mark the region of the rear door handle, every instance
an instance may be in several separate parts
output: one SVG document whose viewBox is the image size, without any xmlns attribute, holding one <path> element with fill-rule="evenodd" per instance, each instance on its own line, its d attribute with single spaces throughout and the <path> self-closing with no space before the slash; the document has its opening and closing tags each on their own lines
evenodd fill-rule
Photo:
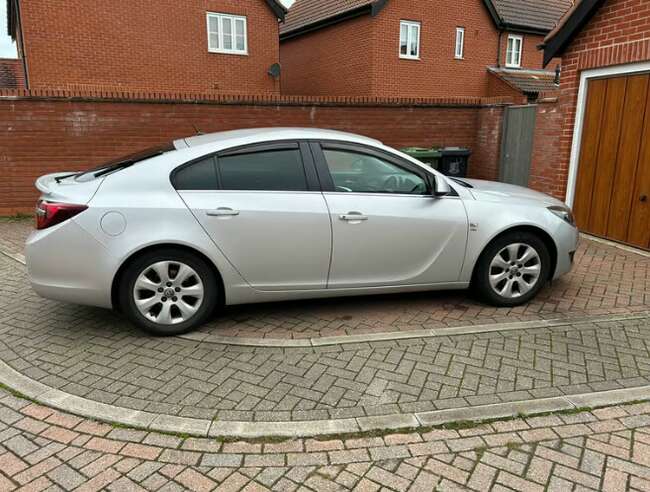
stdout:
<svg viewBox="0 0 650 492">
<path fill-rule="evenodd" d="M 346 221 L 366 221 L 368 220 L 368 216 L 366 216 L 359 212 L 349 212 L 346 214 L 340 215 L 339 219 Z"/>
<path fill-rule="evenodd" d="M 234 210 L 231 208 L 226 207 L 222 207 L 215 210 L 208 210 L 205 215 L 212 216 L 236 216 L 240 214 L 239 210 Z"/>
</svg>

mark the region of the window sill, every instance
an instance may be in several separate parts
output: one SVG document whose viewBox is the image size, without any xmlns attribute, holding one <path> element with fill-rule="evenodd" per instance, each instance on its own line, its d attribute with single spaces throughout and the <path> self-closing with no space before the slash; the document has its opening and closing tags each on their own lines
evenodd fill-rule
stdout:
<svg viewBox="0 0 650 492">
<path fill-rule="evenodd" d="M 420 57 L 413 57 L 400 55 L 399 58 L 403 60 L 418 61 L 422 60 L 421 59 Z"/>
<path fill-rule="evenodd" d="M 214 54 L 237 55 L 235 56 L 248 56 L 249 54 L 247 51 L 243 52 L 236 51 L 220 50 L 215 50 L 209 49 L 208 52 Z"/>
<path fill-rule="evenodd" d="M 458 56 L 454 57 L 455 60 L 460 61 L 464 61 L 465 58 L 463 57 L 456 57 Z"/>
<path fill-rule="evenodd" d="M 523 67 L 520 65 L 515 65 L 507 64 L 506 63 L 505 68 L 512 69 L 520 69 Z"/>
</svg>

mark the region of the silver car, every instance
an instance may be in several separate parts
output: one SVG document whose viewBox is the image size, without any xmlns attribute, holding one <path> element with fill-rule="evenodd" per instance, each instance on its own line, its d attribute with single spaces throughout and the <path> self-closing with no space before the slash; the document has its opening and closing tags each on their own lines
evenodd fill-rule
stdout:
<svg viewBox="0 0 650 492">
<path fill-rule="evenodd" d="M 42 195 L 37 206 L 37 228 L 27 240 L 26 255 L 33 289 L 43 297 L 74 303 L 119 309 L 135 324 L 156 335 L 180 334 L 199 326 L 224 305 L 325 297 L 464 288 L 473 287 L 486 302 L 499 306 L 516 306 L 531 300 L 547 282 L 570 271 L 579 236 L 570 209 L 552 197 L 520 187 L 484 181 L 451 179 L 410 157 L 369 138 L 330 130 L 287 128 L 273 128 L 224 132 L 187 138 L 83 172 L 56 173 L 39 178 L 36 184 Z"/>
</svg>

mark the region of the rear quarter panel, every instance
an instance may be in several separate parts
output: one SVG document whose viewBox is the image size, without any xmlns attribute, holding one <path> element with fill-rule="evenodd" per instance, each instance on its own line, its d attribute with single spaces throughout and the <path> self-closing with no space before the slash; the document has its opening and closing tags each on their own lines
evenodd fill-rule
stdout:
<svg viewBox="0 0 650 492">
<path fill-rule="evenodd" d="M 100 190 L 91 201 L 89 210 L 74 219 L 77 224 L 96 239 L 114 259 L 113 277 L 122 265 L 137 252 L 154 245 L 173 244 L 186 246 L 201 252 L 213 262 L 222 276 L 225 284 L 235 290 L 249 287 L 235 268 L 231 265 L 192 214 L 171 184 L 169 174 L 177 166 L 194 158 L 192 151 L 179 151 L 158 157 L 106 177 Z M 102 220 L 108 214 L 123 216 L 124 230 L 117 234 L 102 226 Z M 227 303 L 229 293 L 225 292 Z"/>
</svg>

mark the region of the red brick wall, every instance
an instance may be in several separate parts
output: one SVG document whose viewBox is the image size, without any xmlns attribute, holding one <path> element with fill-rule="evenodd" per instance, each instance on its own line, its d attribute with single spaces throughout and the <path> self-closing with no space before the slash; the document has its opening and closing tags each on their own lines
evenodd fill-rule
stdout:
<svg viewBox="0 0 650 492">
<path fill-rule="evenodd" d="M 650 3 L 646 0 L 608 0 L 574 40 L 562 57 L 562 75 L 560 103 L 563 119 L 557 167 L 557 179 L 561 184 L 560 192 L 563 197 L 566 192 L 566 186 L 574 129 L 579 82 L 582 71 L 593 68 L 611 66 L 650 60 Z"/>
<path fill-rule="evenodd" d="M 467 0 L 460 9 L 457 0 L 436 0 L 425 2 L 418 0 L 391 1 L 375 18 L 367 15 L 282 42 L 280 47 L 283 69 L 282 92 L 286 94 L 314 94 L 364 95 L 382 97 L 413 97 L 490 96 L 495 94 L 490 85 L 487 67 L 498 65 L 499 33 L 482 0 Z M 421 25 L 421 47 L 420 60 L 399 59 L 400 20 L 420 21 Z M 532 69 L 542 69 L 543 53 L 536 47 L 543 42 L 543 36 L 525 34 L 521 67 Z M 456 27 L 465 27 L 465 47 L 463 60 L 454 59 Z M 504 66 L 508 33 L 503 33 L 501 40 L 501 65 Z M 495 91 L 509 95 L 513 92 Z"/>
<path fill-rule="evenodd" d="M 488 90 L 487 94 L 491 97 L 505 97 L 522 98 L 523 96 L 521 92 L 508 84 L 496 75 L 493 73 L 488 73 Z"/>
<path fill-rule="evenodd" d="M 529 34 L 512 33 L 504 32 L 502 36 L 501 47 L 501 65 L 505 68 L 508 35 L 511 34 L 519 35 L 523 37 L 524 43 L 522 55 L 522 69 L 543 69 L 543 51 L 538 49 L 538 46 L 543 43 L 544 36 Z M 549 69 L 554 69 L 557 64 L 561 62 L 559 58 L 549 64 Z"/>
<path fill-rule="evenodd" d="M 474 153 L 471 163 L 471 173 L 476 176 L 485 176 L 482 166 L 493 167 L 498 160 L 498 143 L 501 107 L 481 106 L 479 100 L 469 100 L 462 104 L 431 100 L 415 104 L 397 105 L 394 100 L 348 101 L 343 98 L 318 99 L 292 98 L 258 99 L 256 105 L 243 99 L 235 100 L 188 102 L 123 101 L 0 97 L 0 146 L 3 150 L 0 160 L 0 214 L 10 214 L 22 211 L 31 211 L 37 195 L 32 183 L 40 175 L 51 172 L 89 168 L 107 160 L 150 146 L 195 133 L 195 126 L 204 132 L 251 127 L 278 126 L 301 126 L 331 128 L 354 132 L 377 138 L 394 147 L 441 145 L 469 147 Z"/>
<path fill-rule="evenodd" d="M 498 34 L 493 22 L 481 0 L 469 0 L 460 9 L 456 0 L 438 0 L 427 2 L 416 0 L 402 0 L 389 3 L 374 19 L 368 15 L 281 43 L 281 57 L 283 68 L 282 90 L 284 94 L 325 94 L 364 95 L 382 97 L 416 97 L 485 96 L 487 92 L 486 66 L 496 64 Z M 399 59 L 400 20 L 421 21 L 421 60 Z M 465 27 L 465 60 L 454 59 L 456 27 Z"/>
<path fill-rule="evenodd" d="M 556 96 L 538 100 L 530 175 L 528 187 L 552 195 L 560 199 L 564 199 L 564 192 L 566 176 L 558 164 L 561 158 L 561 149 L 558 143 L 562 131 L 563 115 Z"/>
<path fill-rule="evenodd" d="M 477 116 L 477 125 L 476 142 L 474 146 L 474 154 L 470 162 L 469 174 L 472 178 L 491 180 L 497 180 L 499 175 L 500 157 L 500 152 L 502 136 L 502 128 L 504 113 L 504 107 L 494 106 L 480 109 Z"/>
<path fill-rule="evenodd" d="M 16 59 L 0 59 L 0 88 L 19 89 L 25 88 L 24 70 L 22 60 Z"/>
<path fill-rule="evenodd" d="M 312 95 L 373 95 L 371 74 L 373 70 L 372 60 L 370 56 L 373 33 L 371 16 L 364 16 L 283 42 L 280 51 L 282 70 L 281 85 L 283 94 Z"/>
<path fill-rule="evenodd" d="M 438 0 L 427 2 L 416 0 L 400 0 L 389 3 L 373 21 L 375 31 L 373 53 L 374 94 L 384 96 L 394 95 L 405 96 L 485 96 L 487 92 L 487 65 L 496 65 L 498 33 L 482 0 L 464 1 L 461 9 L 457 0 Z M 421 37 L 420 60 L 399 59 L 400 20 L 421 21 Z M 454 59 L 456 27 L 466 27 L 464 60 Z"/>
<path fill-rule="evenodd" d="M 279 93 L 279 83 L 267 74 L 268 67 L 279 61 L 278 24 L 275 16 L 264 0 L 160 0 L 153 2 L 142 0 L 125 0 L 106 2 L 91 0 L 31 0 L 21 3 L 26 56 L 28 61 L 29 82 L 32 88 L 126 89 L 152 91 L 211 91 L 225 93 Z M 247 15 L 249 55 L 245 56 L 208 53 L 206 11 Z"/>
</svg>

